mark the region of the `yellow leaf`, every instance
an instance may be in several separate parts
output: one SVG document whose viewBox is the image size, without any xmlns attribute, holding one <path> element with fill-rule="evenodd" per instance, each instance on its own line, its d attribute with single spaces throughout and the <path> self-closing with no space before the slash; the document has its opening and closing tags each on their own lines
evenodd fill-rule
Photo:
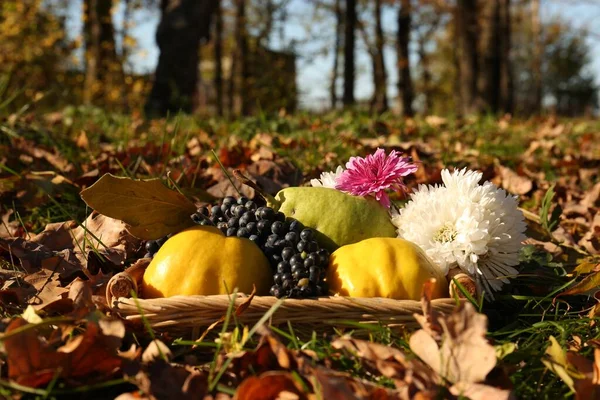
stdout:
<svg viewBox="0 0 600 400">
<path fill-rule="evenodd" d="M 595 260 L 585 260 L 579 264 L 574 270 L 575 275 L 590 274 L 588 273 L 594 272 L 598 269 L 600 269 L 600 263 L 596 262 L 593 261 Z"/>
<path fill-rule="evenodd" d="M 495 346 L 496 356 L 498 359 L 502 359 L 516 350 L 516 344 L 511 342 L 507 343 L 505 343 L 501 345 Z"/>
<path fill-rule="evenodd" d="M 21 316 L 24 319 L 29 323 L 33 324 L 37 324 L 43 322 L 43 319 L 38 315 L 37 314 L 33 306 L 32 305 L 28 305 L 26 309 Z"/>
<path fill-rule="evenodd" d="M 596 272 L 587 276 L 579 282 L 574 285 L 570 288 L 559 294 L 555 298 L 555 299 L 562 296 L 575 295 L 586 295 L 593 291 L 600 290 L 600 272 Z"/>
<path fill-rule="evenodd" d="M 572 391 L 575 391 L 573 379 L 567 371 L 569 364 L 567 360 L 565 352 L 557 341 L 553 336 L 549 336 L 550 344 L 545 353 L 548 357 L 546 359 L 542 359 L 542 363 L 550 370 L 561 378 L 565 384 L 567 384 Z"/>
<path fill-rule="evenodd" d="M 196 210 L 194 203 L 178 192 L 167 188 L 159 179 L 143 180 L 135 180 L 128 178 L 117 177 L 110 174 L 106 174 L 91 186 L 81 192 L 81 196 L 85 203 L 99 213 L 112 218 L 120 220 L 128 224 L 127 230 L 133 235 L 143 240 L 154 240 L 194 225 L 190 217 Z"/>
</svg>

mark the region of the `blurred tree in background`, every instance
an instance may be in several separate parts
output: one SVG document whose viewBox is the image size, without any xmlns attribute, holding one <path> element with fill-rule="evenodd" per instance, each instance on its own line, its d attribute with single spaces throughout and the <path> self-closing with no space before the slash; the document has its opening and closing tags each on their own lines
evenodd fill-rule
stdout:
<svg viewBox="0 0 600 400">
<path fill-rule="evenodd" d="M 372 28 L 373 32 L 372 39 L 370 39 L 364 21 L 360 21 L 360 30 L 368 52 L 371 58 L 374 92 L 370 104 L 370 110 L 378 114 L 388 111 L 387 84 L 387 76 L 385 68 L 384 49 L 384 45 L 385 41 L 383 33 L 382 20 L 382 0 L 374 0 L 371 8 L 373 24 Z"/>
<path fill-rule="evenodd" d="M 112 20 L 113 0 L 84 0 L 83 8 L 85 59 L 85 81 L 83 97 L 84 104 L 91 104 L 97 100 L 105 98 L 111 102 L 118 100 L 121 94 L 120 88 L 124 83 L 124 77 L 123 62 L 117 53 L 115 31 Z"/>
<path fill-rule="evenodd" d="M 194 108 L 194 97 L 197 91 L 198 77 L 198 68 L 200 61 L 199 52 L 201 41 L 209 39 L 212 16 L 217 3 L 212 0 L 161 0 L 161 19 L 157 29 L 156 38 L 160 53 L 152 87 L 145 110 L 148 115 L 164 117 L 169 113 L 181 111 L 188 113 L 192 112 Z"/>
<path fill-rule="evenodd" d="M 552 98 L 555 111 L 561 115 L 573 116 L 591 113 L 591 109 L 598 106 L 597 88 L 593 74 L 585 68 L 591 63 L 590 50 L 585 40 L 586 35 L 579 32 L 574 32 L 567 26 L 559 21 L 553 21 L 547 27 L 547 34 L 545 42 L 545 53 L 543 59 L 547 61 L 542 66 L 543 87 Z"/>
<path fill-rule="evenodd" d="M 400 95 L 400 102 L 402 113 L 407 116 L 411 116 L 414 114 L 413 109 L 413 102 L 414 96 L 410 64 L 410 53 L 409 49 L 412 17 L 412 9 L 410 0 L 401 0 L 398 12 L 397 29 L 397 41 L 396 45 L 398 74 L 398 91 Z M 426 65 L 421 66 L 426 67 Z"/>
<path fill-rule="evenodd" d="M 35 100 L 40 100 L 44 93 L 51 92 L 59 92 L 69 79 L 68 68 L 63 67 L 70 62 L 70 54 L 75 46 L 66 39 L 64 18 L 59 11 L 64 8 L 65 3 L 53 3 L 42 7 L 42 0 L 3 0 L 0 4 L 0 73 L 8 77 L 9 81 L 7 92 L 14 96 L 18 93 L 23 95 L 15 98 L 15 104 L 19 106 Z"/>
<path fill-rule="evenodd" d="M 598 107 L 596 78 L 591 69 L 590 33 L 569 24 L 564 18 L 542 20 L 540 8 L 545 4 L 537 0 L 197 0 L 3 0 L 0 7 L 0 75 L 9 77 L 9 93 L 19 93 L 13 107 L 36 102 L 40 108 L 72 104 L 86 104 L 120 112 L 143 111 L 149 116 L 161 116 L 179 111 L 225 116 L 296 111 L 300 105 L 299 73 L 317 60 L 327 60 L 322 74 L 327 98 L 321 110 L 351 107 L 377 114 L 391 112 L 410 117 L 416 114 L 495 114 L 532 115 L 547 111 L 569 116 L 593 113 Z M 132 33 L 137 21 L 159 16 L 155 43 L 160 51 L 155 72 L 135 71 L 133 59 L 141 47 Z M 358 83 L 368 73 L 373 91 L 366 100 Z M 82 21 L 80 33 L 72 31 L 72 20 Z M 554 0 L 561 6 L 570 7 L 573 2 Z"/>
</svg>

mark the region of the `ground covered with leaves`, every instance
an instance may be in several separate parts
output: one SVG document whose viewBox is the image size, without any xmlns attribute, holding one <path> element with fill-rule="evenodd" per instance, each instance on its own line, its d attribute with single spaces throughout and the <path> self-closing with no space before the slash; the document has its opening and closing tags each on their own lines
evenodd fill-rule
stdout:
<svg viewBox="0 0 600 400">
<path fill-rule="evenodd" d="M 390 116 L 377 119 L 356 113 L 245 118 L 230 122 L 213 119 L 182 117 L 151 121 L 76 107 L 49 113 L 33 113 L 25 110 L 0 116 L 0 304 L 2 308 L 0 378 L 0 396 L 10 398 L 90 398 L 289 399 L 526 398 L 553 399 L 571 395 L 579 399 L 600 398 L 600 334 L 598 330 L 600 270 L 600 121 L 544 118 L 527 120 L 496 119 L 452 120 L 434 116 L 409 121 Z M 244 312 L 244 305 L 232 307 L 200 341 L 120 320 L 111 310 L 106 294 L 109 280 L 144 257 L 144 241 L 133 235 L 122 221 L 101 215 L 87 207 L 80 193 L 106 174 L 139 179 L 157 178 L 199 205 L 240 192 L 252 199 L 256 194 L 251 187 L 233 184 L 232 171 L 238 168 L 271 195 L 283 187 L 303 185 L 354 156 L 372 153 L 378 147 L 402 151 L 420 164 L 417 172 L 406 179 L 409 188 L 441 182 L 441 169 L 466 167 L 483 171 L 483 177 L 517 196 L 528 223 L 527 242 L 521 253 L 520 275 L 491 301 L 470 297 L 444 316 L 432 310 L 426 285 L 417 330 L 371 324 L 302 331 L 289 324 L 270 326 L 268 315 L 251 325 L 240 324 L 235 317 Z M 397 196 L 391 199 L 400 205 L 407 199 Z"/>
</svg>

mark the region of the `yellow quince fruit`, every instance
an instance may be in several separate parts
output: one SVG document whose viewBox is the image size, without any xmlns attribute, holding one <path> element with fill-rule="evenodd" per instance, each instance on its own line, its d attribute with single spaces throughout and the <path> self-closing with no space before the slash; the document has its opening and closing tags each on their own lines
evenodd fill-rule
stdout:
<svg viewBox="0 0 600 400">
<path fill-rule="evenodd" d="M 249 294 L 256 284 L 256 295 L 268 295 L 273 282 L 272 272 L 267 258 L 257 245 L 248 239 L 235 237 L 226 237 L 218 228 L 210 226 L 196 226 L 184 230 L 174 235 L 166 241 L 155 255 L 145 271 L 142 284 L 142 294 L 144 298 L 168 297 L 178 295 L 214 295 L 231 293 L 237 287 L 238 291 Z"/>
<path fill-rule="evenodd" d="M 327 277 L 327 282 L 330 292 L 337 295 L 355 297 L 379 297 L 409 300 L 417 300 L 421 298 L 423 284 L 431 278 L 436 278 L 432 298 L 448 297 L 448 283 L 446 277 L 421 248 L 414 243 L 400 238 L 376 237 L 340 247 L 331 254 Z"/>
</svg>

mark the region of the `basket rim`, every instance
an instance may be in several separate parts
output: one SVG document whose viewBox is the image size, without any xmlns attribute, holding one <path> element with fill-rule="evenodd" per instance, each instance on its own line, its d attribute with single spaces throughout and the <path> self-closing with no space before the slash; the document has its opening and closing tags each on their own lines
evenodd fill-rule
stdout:
<svg viewBox="0 0 600 400">
<path fill-rule="evenodd" d="M 258 295 L 237 291 L 227 294 L 217 294 L 207 295 L 195 294 L 153 298 L 144 298 L 139 282 L 146 265 L 139 264 L 112 277 L 106 289 L 106 300 L 109 311 L 117 317 L 135 325 L 139 324 L 148 325 L 154 329 L 173 332 L 189 330 L 196 331 L 202 327 L 212 326 L 223 321 L 230 309 L 238 322 L 251 324 L 261 319 L 268 313 L 268 322 L 274 325 L 290 323 L 310 326 L 318 328 L 333 324 L 337 321 L 349 321 L 360 324 L 375 323 L 389 326 L 393 325 L 416 326 L 418 316 L 432 311 L 444 314 L 450 313 L 466 299 L 447 295 L 431 299 L 424 291 L 418 299 L 396 299 L 384 297 L 356 297 L 336 295 L 321 296 L 308 298 L 277 298 L 271 295 Z"/>
<path fill-rule="evenodd" d="M 134 304 L 137 302 L 141 304 L 154 304 L 159 305 L 162 303 L 167 304 L 180 301 L 191 300 L 222 300 L 227 299 L 230 301 L 235 297 L 236 302 L 251 299 L 256 300 L 260 299 L 275 303 L 279 301 L 286 304 L 307 304 L 313 302 L 325 303 L 332 302 L 363 303 L 402 304 L 422 304 L 422 300 L 408 299 L 396 299 L 384 297 L 358 297 L 334 295 L 305 298 L 283 298 L 279 299 L 274 296 L 262 296 L 249 294 L 242 292 L 237 292 L 230 294 L 206 295 L 177 295 L 166 297 L 149 298 L 135 297 L 118 297 L 113 300 L 113 305 L 108 305 L 113 309 L 117 310 L 119 304 Z M 463 298 L 441 297 L 428 300 L 432 304 L 446 304 L 451 303 L 457 305 L 467 300 Z"/>
<path fill-rule="evenodd" d="M 414 300 L 401 300 L 377 297 L 371 298 L 352 298 L 340 296 L 331 296 L 312 299 L 278 299 L 272 296 L 250 296 L 243 294 L 235 297 L 232 310 L 236 320 L 245 323 L 253 323 L 262 318 L 267 312 L 271 312 L 269 319 L 271 324 L 290 323 L 309 325 L 314 327 L 330 325 L 335 322 L 350 321 L 361 323 L 371 323 L 413 325 L 416 321 L 415 315 L 424 315 L 424 305 L 422 301 Z M 229 295 L 180 295 L 166 298 L 146 299 L 126 298 L 122 297 L 114 300 L 112 311 L 124 320 L 133 323 L 147 321 L 153 329 L 180 330 L 208 326 L 223 319 L 232 305 Z M 450 313 L 463 299 L 447 298 L 430 299 L 429 308 L 442 313 Z M 243 308 L 238 315 L 237 310 Z M 270 310 L 276 305 L 276 310 Z"/>
</svg>

